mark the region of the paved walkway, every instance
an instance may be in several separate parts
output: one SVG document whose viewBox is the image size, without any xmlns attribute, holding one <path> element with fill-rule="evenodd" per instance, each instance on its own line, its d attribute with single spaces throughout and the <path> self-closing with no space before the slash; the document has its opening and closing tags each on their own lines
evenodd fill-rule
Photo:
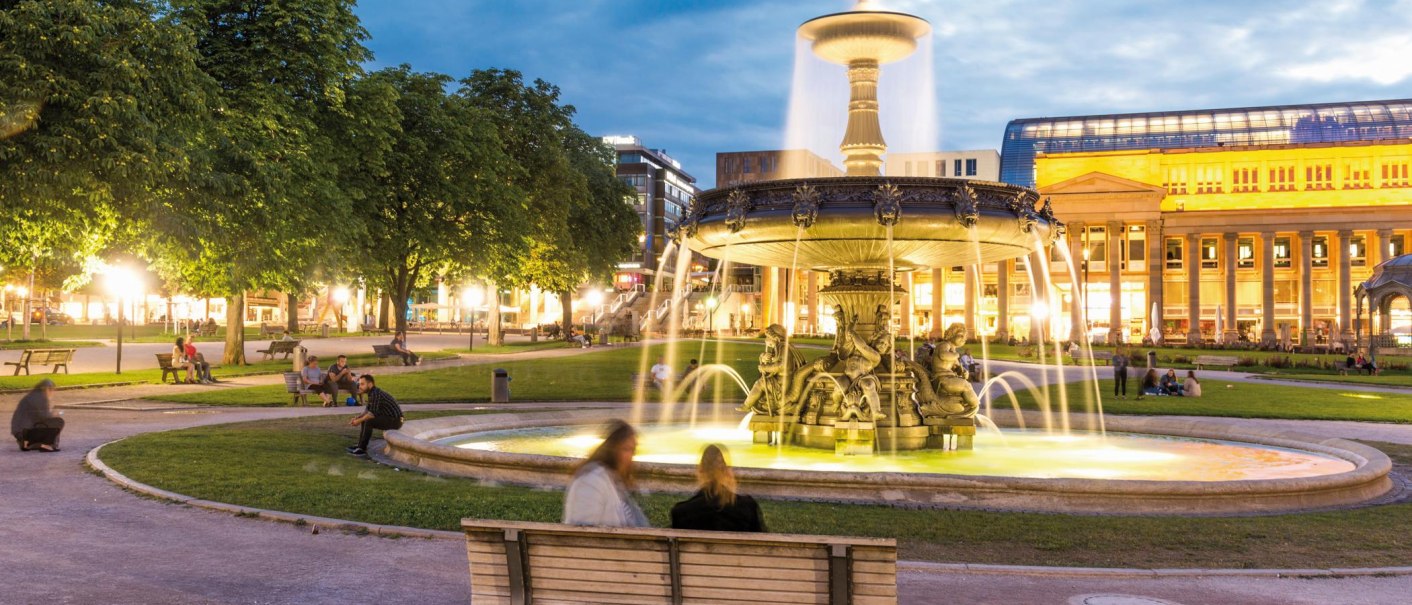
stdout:
<svg viewBox="0 0 1412 605">
<path fill-rule="evenodd" d="M 382 538 L 325 531 L 315 535 L 306 528 L 237 517 L 134 496 L 86 470 L 81 461 L 87 450 L 114 439 L 145 432 L 217 423 L 301 415 L 350 414 L 346 409 L 215 408 L 139 411 L 80 406 L 68 408 L 63 452 L 53 454 L 22 453 L 7 445 L 0 448 L 0 585 L 12 591 L 0 596 L 3 603 L 279 604 L 373 602 L 396 603 L 467 603 L 470 595 L 463 545 L 456 541 Z M 1134 578 L 965 574 L 931 571 L 899 572 L 900 603 L 1057 604 L 1103 603 L 1093 595 L 1132 595 L 1147 598 L 1126 603 L 1200 605 L 1401 604 L 1412 591 L 1412 577 L 1300 578 L 1246 577 L 1142 577 Z M 1257 423 L 1298 423 L 1299 429 L 1333 436 L 1412 443 L 1412 426 L 1320 421 L 1231 421 Z M 368 570 L 385 570 L 388 584 L 370 580 Z M 0 413 L 8 415 L 14 398 L 0 399 Z"/>
</svg>

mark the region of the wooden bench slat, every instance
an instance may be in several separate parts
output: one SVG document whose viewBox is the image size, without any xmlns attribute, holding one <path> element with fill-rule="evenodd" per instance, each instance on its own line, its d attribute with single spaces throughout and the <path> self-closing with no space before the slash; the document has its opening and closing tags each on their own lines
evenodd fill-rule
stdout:
<svg viewBox="0 0 1412 605">
<path fill-rule="evenodd" d="M 681 548 L 682 554 L 693 553 L 764 556 L 769 557 L 787 557 L 812 558 L 819 557 L 828 558 L 828 548 L 822 544 L 812 545 L 786 545 L 719 543 L 683 542 Z"/>
<path fill-rule="evenodd" d="M 852 586 L 854 596 L 873 596 L 896 597 L 897 594 L 895 581 L 892 585 L 876 584 L 862 584 L 854 582 Z"/>
<path fill-rule="evenodd" d="M 828 582 L 828 576 L 827 564 L 817 569 L 804 569 L 749 567 L 698 564 L 685 564 L 681 565 L 681 573 L 683 577 L 690 576 L 711 577 L 716 578 L 727 577 L 745 579 L 776 579 L 790 581 L 809 581 Z"/>
<path fill-rule="evenodd" d="M 533 602 L 537 605 L 542 604 L 559 605 L 667 605 L 671 603 L 669 596 L 655 596 L 590 592 L 556 589 L 541 589 L 536 585 Z"/>
<path fill-rule="evenodd" d="M 668 568 L 668 562 L 665 558 L 661 561 L 639 561 L 619 560 L 615 558 L 577 557 L 558 557 L 536 556 L 531 554 L 531 567 L 540 568 L 572 569 L 614 572 L 649 573 L 665 573 Z"/>
<path fill-rule="evenodd" d="M 654 587 L 648 594 L 652 594 L 663 585 L 671 583 L 670 572 L 664 565 L 652 573 L 630 572 L 618 572 L 587 568 L 571 569 L 537 566 L 535 561 L 531 560 L 530 566 L 533 584 L 537 586 L 548 580 L 560 580 L 581 581 L 589 577 L 595 582 L 611 582 L 619 586 L 636 585 Z"/>
<path fill-rule="evenodd" d="M 896 581 L 896 576 L 895 572 L 889 573 L 867 573 L 859 572 L 856 567 L 857 563 L 856 561 L 852 576 L 852 582 L 856 584 L 866 584 L 893 585 Z"/>
<path fill-rule="evenodd" d="M 829 596 L 827 588 L 818 593 L 801 593 L 758 590 L 746 590 L 721 587 L 719 581 L 716 587 L 683 587 L 683 598 L 722 600 L 752 600 L 756 603 L 776 603 L 829 605 Z"/>
<path fill-rule="evenodd" d="M 666 543 L 659 538 L 648 536 L 636 538 L 609 536 L 602 537 L 596 536 L 586 536 L 531 534 L 529 538 L 530 548 L 539 545 L 545 546 L 584 547 L 591 548 L 595 550 L 640 550 L 666 552 Z"/>
<path fill-rule="evenodd" d="M 528 551 L 532 557 L 561 557 L 571 560 L 592 559 L 602 557 L 605 549 L 582 547 L 552 546 L 534 543 L 530 543 Z M 621 561 L 666 563 L 668 559 L 667 550 L 621 549 L 612 554 Z"/>
<path fill-rule="evenodd" d="M 536 597 L 541 590 L 559 590 L 588 593 L 595 593 L 666 597 L 670 596 L 671 587 L 667 584 L 608 584 L 589 579 L 542 578 L 535 575 L 531 567 L 532 586 Z M 585 573 L 579 575 L 585 578 Z"/>
<path fill-rule="evenodd" d="M 509 596 L 494 595 L 472 592 L 472 602 L 476 605 L 512 605 L 511 600 Z"/>
<path fill-rule="evenodd" d="M 708 557 L 701 556 L 705 553 L 690 553 L 682 552 L 682 565 L 712 564 L 739 567 L 756 567 L 767 568 L 828 570 L 828 558 L 806 558 L 784 557 L 776 558 L 765 556 L 731 555 L 716 555 Z"/>
<path fill-rule="evenodd" d="M 855 548 L 852 552 L 852 556 L 855 561 L 896 562 L 896 551 L 887 551 L 875 549 L 861 548 Z"/>
<path fill-rule="evenodd" d="M 476 581 L 481 583 L 486 586 L 498 587 L 504 589 L 506 594 L 508 594 L 509 580 L 508 576 L 502 575 L 493 575 L 477 573 L 473 572 L 473 577 Z"/>
<path fill-rule="evenodd" d="M 468 552 L 468 561 L 473 564 L 480 563 L 490 565 L 506 565 L 506 559 L 503 554 L 499 555 L 474 551 Z"/>
<path fill-rule="evenodd" d="M 683 589 L 692 588 L 719 588 L 726 584 L 734 589 L 747 589 L 765 592 L 782 592 L 794 594 L 813 594 L 820 593 L 827 594 L 829 587 L 826 573 L 823 581 L 798 581 L 778 579 L 747 579 L 732 575 L 716 576 L 691 576 L 683 575 L 682 580 Z"/>
<path fill-rule="evenodd" d="M 855 573 L 882 574 L 890 574 L 895 576 L 896 572 L 896 565 L 895 561 L 889 562 L 854 560 L 852 567 Z"/>
</svg>

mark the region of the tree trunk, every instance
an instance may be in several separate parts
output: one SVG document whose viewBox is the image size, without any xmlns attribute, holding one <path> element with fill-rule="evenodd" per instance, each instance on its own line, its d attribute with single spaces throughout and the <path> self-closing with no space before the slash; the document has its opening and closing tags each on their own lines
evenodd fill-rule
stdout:
<svg viewBox="0 0 1412 605">
<path fill-rule="evenodd" d="M 298 322 L 298 295 L 290 291 L 287 295 L 286 327 L 291 334 L 298 332 L 299 325 Z"/>
<path fill-rule="evenodd" d="M 244 346 L 245 342 L 244 335 L 245 300 L 242 292 L 228 297 L 227 302 L 227 322 L 224 354 L 222 360 L 222 365 L 246 365 Z"/>
<path fill-rule="evenodd" d="M 486 299 L 488 303 L 487 330 L 487 344 L 494 346 L 501 346 L 505 343 L 501 324 L 500 301 L 498 286 L 497 282 L 493 280 L 488 280 L 485 285 L 486 291 Z"/>
<path fill-rule="evenodd" d="M 379 329 L 384 331 L 388 329 L 389 325 L 389 315 L 390 299 L 386 294 L 380 293 L 379 298 L 380 299 L 377 323 Z"/>
<path fill-rule="evenodd" d="M 392 301 L 393 309 L 396 317 L 394 322 L 395 332 L 405 333 L 406 329 L 408 305 L 408 296 L 404 294 Z"/>
<path fill-rule="evenodd" d="M 562 310 L 562 320 L 561 322 L 562 328 L 560 336 L 567 340 L 568 336 L 573 324 L 572 300 L 570 291 L 564 290 L 559 293 Z"/>
</svg>

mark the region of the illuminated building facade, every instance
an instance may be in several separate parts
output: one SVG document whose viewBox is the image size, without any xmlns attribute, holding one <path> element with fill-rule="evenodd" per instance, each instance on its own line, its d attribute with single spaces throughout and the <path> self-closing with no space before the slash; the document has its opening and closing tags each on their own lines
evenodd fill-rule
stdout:
<svg viewBox="0 0 1412 605">
<path fill-rule="evenodd" d="M 999 181 L 1000 159 L 999 153 L 992 149 L 980 150 L 946 151 L 915 153 L 890 153 L 885 156 L 884 172 L 885 176 L 909 176 L 959 178 L 992 181 Z"/>
<path fill-rule="evenodd" d="M 729 187 L 752 182 L 796 178 L 822 178 L 843 176 L 844 172 L 826 159 L 810 151 L 802 149 L 729 152 L 716 153 L 717 187 Z"/>
<path fill-rule="evenodd" d="M 655 271 L 671 231 L 676 228 L 697 192 L 695 177 L 684 171 L 680 163 L 668 155 L 665 150 L 646 148 L 636 136 L 607 136 L 602 139 L 617 150 L 616 172 L 619 179 L 634 187 L 638 198 L 634 206 L 642 221 L 643 233 L 641 240 L 642 248 L 633 258 L 620 264 L 620 270 L 615 278 L 618 288 L 626 288 L 648 282 Z"/>
</svg>

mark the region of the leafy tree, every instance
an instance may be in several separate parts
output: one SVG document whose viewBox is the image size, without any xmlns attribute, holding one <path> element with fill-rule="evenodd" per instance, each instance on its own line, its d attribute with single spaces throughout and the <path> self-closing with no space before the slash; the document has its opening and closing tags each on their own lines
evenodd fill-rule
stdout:
<svg viewBox="0 0 1412 605">
<path fill-rule="evenodd" d="M 354 255 L 369 283 L 390 294 L 395 311 L 397 330 L 405 330 L 408 298 L 414 288 L 424 286 L 436 275 L 484 274 L 517 244 L 530 218 L 507 185 L 519 170 L 502 151 L 491 114 L 445 91 L 451 79 L 445 75 L 413 72 L 405 65 L 375 72 L 353 84 L 348 102 L 356 125 L 345 132 L 344 148 L 357 151 L 345 161 L 342 179 L 347 183 L 356 211 L 366 225 Z"/>
<path fill-rule="evenodd" d="M 171 0 L 171 18 L 195 32 L 199 68 L 218 84 L 219 91 L 212 103 L 214 113 L 202 147 L 193 151 L 194 172 L 202 178 L 179 199 L 157 209 L 150 215 L 157 239 L 150 247 L 165 275 L 202 296 L 228 297 L 225 363 L 244 363 L 244 292 L 258 288 L 293 289 L 304 283 L 311 263 L 352 227 L 347 203 L 337 179 L 334 124 L 344 115 L 345 88 L 371 54 L 360 44 L 366 37 L 349 0 Z"/>
</svg>

